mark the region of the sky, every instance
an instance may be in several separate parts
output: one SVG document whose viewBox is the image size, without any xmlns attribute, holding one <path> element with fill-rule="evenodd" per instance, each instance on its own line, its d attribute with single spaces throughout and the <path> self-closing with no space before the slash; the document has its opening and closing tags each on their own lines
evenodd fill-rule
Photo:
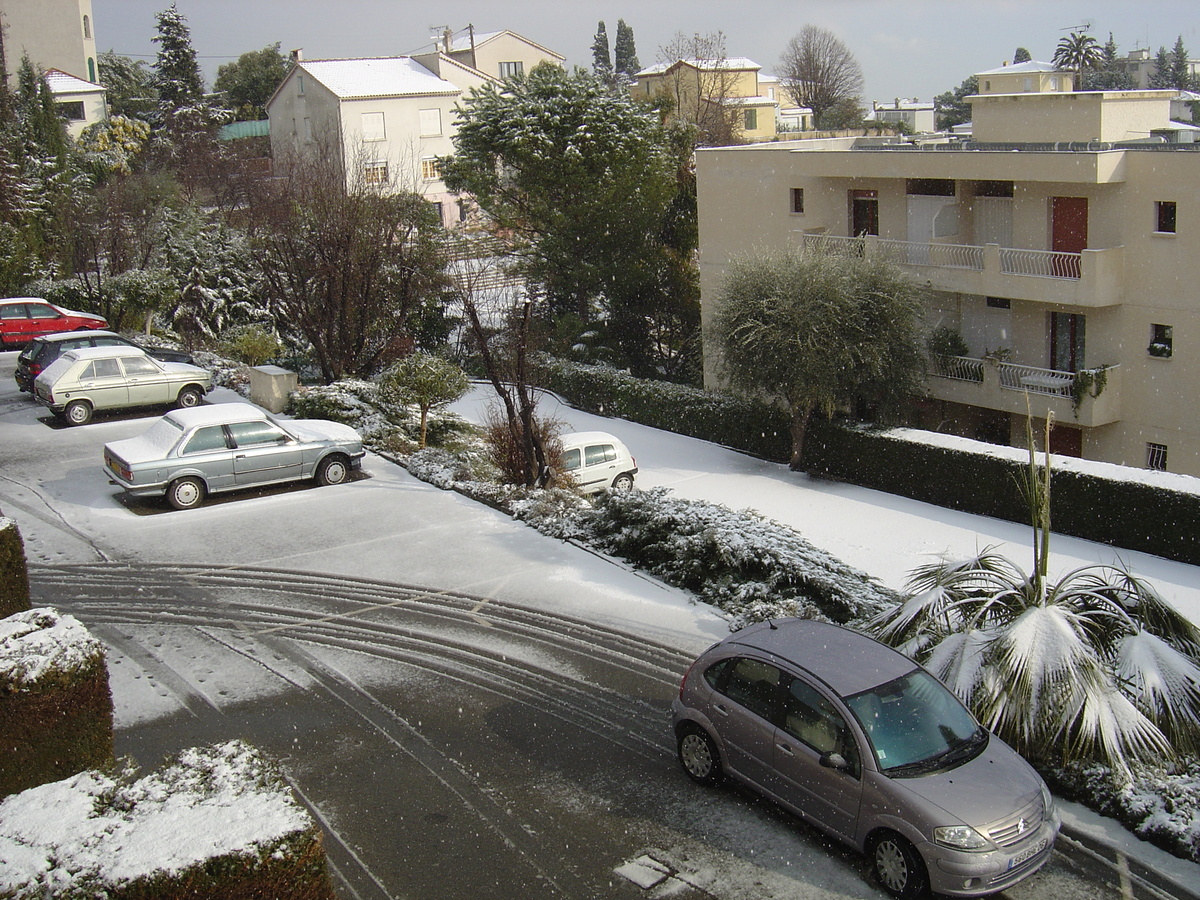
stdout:
<svg viewBox="0 0 1200 900">
<path fill-rule="evenodd" d="M 1060 37 L 1083 26 L 1103 44 L 1111 31 L 1121 53 L 1137 48 L 1171 47 L 1180 35 L 1194 58 L 1200 58 L 1200 4 L 1193 0 L 1063 0 L 1053 3 L 1025 0 L 865 0 L 690 0 L 686 3 L 650 0 L 634 3 L 577 0 L 444 0 L 435 5 L 399 0 L 178 0 L 177 6 L 189 22 L 194 46 L 210 85 L 220 64 L 279 41 L 284 52 L 301 47 L 306 59 L 403 55 L 431 48 L 430 34 L 448 26 L 457 32 L 472 24 L 479 33 L 509 29 L 566 56 L 568 65 L 592 66 L 591 46 L 599 21 L 605 21 L 611 45 L 619 18 L 632 27 L 641 65 L 657 63 L 659 50 L 677 35 L 724 33 L 727 55 L 749 57 L 773 75 L 786 42 L 808 23 L 834 31 L 862 64 L 866 86 L 864 100 L 927 99 L 958 86 L 968 75 L 1010 62 L 1016 47 L 1028 48 L 1034 59 L 1049 60 Z M 92 0 L 98 50 L 154 61 L 155 14 L 168 6 L 168 0 Z"/>
</svg>

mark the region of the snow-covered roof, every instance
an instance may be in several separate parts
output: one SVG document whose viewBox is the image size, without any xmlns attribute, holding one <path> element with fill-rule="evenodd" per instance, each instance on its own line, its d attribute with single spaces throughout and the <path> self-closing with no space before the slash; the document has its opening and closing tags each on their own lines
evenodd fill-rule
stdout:
<svg viewBox="0 0 1200 900">
<path fill-rule="evenodd" d="M 895 110 L 907 110 L 911 111 L 928 110 L 934 109 L 934 103 L 931 101 L 915 101 L 906 99 L 902 99 L 898 101 L 886 102 L 881 103 L 877 101 L 873 101 L 873 108 L 876 111 Z"/>
<path fill-rule="evenodd" d="M 755 106 L 774 105 L 776 101 L 772 98 L 763 96 L 750 96 L 746 97 L 728 97 L 721 100 L 723 104 L 735 106 Z"/>
<path fill-rule="evenodd" d="M 1058 66 L 1050 62 L 1031 60 L 1021 63 L 1011 64 L 988 70 L 974 73 L 979 76 L 1005 74 L 1027 74 L 1062 71 Z"/>
<path fill-rule="evenodd" d="M 658 75 L 663 74 L 675 66 L 682 64 L 701 70 L 727 69 L 732 70 L 758 70 L 762 67 L 751 59 L 744 57 L 725 57 L 716 59 L 689 58 L 676 60 L 668 63 L 660 63 L 643 69 L 637 73 L 638 77 Z"/>
<path fill-rule="evenodd" d="M 409 57 L 304 60 L 297 66 L 341 99 L 434 95 L 457 95 L 461 90 L 451 83 L 440 78 Z"/>
<path fill-rule="evenodd" d="M 103 86 L 77 77 L 57 69 L 52 68 L 45 71 L 45 79 L 52 94 L 104 93 L 107 89 Z"/>
</svg>

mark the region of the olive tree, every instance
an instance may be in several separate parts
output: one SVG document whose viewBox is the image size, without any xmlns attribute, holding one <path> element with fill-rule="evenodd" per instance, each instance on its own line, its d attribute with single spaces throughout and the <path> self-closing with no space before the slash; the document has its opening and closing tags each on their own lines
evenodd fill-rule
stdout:
<svg viewBox="0 0 1200 900">
<path fill-rule="evenodd" d="M 722 373 L 731 388 L 750 395 L 775 397 L 791 415 L 791 468 L 799 471 L 807 426 L 814 411 L 829 415 L 841 408 L 862 404 L 878 417 L 898 410 L 920 388 L 926 370 L 917 327 L 922 306 L 920 289 L 892 265 L 877 259 L 809 250 L 772 252 L 736 259 L 731 263 L 719 301 L 713 331 Z"/>
</svg>

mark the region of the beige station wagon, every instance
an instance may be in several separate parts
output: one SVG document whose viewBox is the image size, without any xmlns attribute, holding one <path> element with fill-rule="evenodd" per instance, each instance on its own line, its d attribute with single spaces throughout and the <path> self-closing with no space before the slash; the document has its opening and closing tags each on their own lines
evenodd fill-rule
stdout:
<svg viewBox="0 0 1200 900">
<path fill-rule="evenodd" d="M 211 373 L 197 366 L 155 360 L 140 348 L 125 346 L 82 347 L 65 352 L 34 379 L 34 395 L 38 401 L 72 425 L 86 424 L 91 420 L 95 411 L 147 406 L 169 406 L 192 407 L 198 405 L 212 388 Z"/>
</svg>

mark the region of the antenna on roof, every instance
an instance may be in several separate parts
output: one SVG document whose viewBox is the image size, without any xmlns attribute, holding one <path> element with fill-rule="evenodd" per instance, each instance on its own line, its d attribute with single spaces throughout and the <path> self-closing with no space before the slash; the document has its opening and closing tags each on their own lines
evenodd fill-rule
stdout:
<svg viewBox="0 0 1200 900">
<path fill-rule="evenodd" d="M 1085 20 L 1079 25 L 1059 29 L 1060 31 L 1079 32 L 1090 32 L 1093 26 L 1092 20 Z"/>
</svg>

